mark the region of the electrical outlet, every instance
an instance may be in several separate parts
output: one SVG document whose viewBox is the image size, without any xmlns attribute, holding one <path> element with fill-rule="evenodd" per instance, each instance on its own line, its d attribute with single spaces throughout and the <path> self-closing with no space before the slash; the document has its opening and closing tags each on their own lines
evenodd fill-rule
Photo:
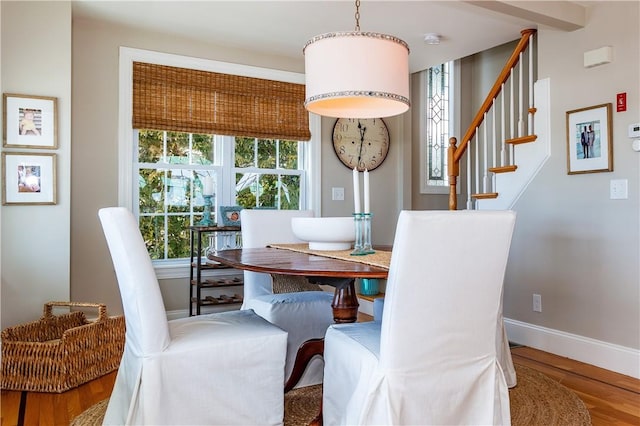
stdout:
<svg viewBox="0 0 640 426">
<path fill-rule="evenodd" d="M 344 188 L 342 187 L 333 187 L 332 190 L 332 200 L 335 201 L 344 201 L 345 194 L 344 192 Z"/>
<path fill-rule="evenodd" d="M 533 294 L 533 311 L 536 312 L 542 312 L 542 306 L 541 295 L 539 294 Z"/>
</svg>

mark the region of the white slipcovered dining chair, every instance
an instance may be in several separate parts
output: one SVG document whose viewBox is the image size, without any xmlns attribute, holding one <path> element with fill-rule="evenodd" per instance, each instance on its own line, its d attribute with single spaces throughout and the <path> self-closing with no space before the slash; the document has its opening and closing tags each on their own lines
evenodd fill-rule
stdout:
<svg viewBox="0 0 640 426">
<path fill-rule="evenodd" d="M 487 425 L 510 424 L 510 411 L 508 390 L 496 350 L 496 336 L 502 329 L 496 326 L 500 312 L 503 282 L 516 214 L 510 211 L 402 211 L 399 217 L 393 248 L 382 320 L 365 323 L 333 325 L 327 331 L 325 341 L 325 372 L 323 388 L 323 419 L 325 425 L 410 424 L 448 425 L 461 424 Z"/>
<path fill-rule="evenodd" d="M 502 304 L 501 304 L 497 321 L 498 332 L 496 334 L 496 348 L 498 361 L 503 370 L 508 388 L 514 388 L 517 384 L 517 377 L 512 358 L 510 345 L 504 323 Z M 374 321 L 381 321 L 384 307 L 384 298 L 375 298 L 373 305 L 373 313 Z"/>
<path fill-rule="evenodd" d="M 301 344 L 308 340 L 323 338 L 329 325 L 334 324 L 332 307 L 333 293 L 322 291 L 309 291 L 273 293 L 273 278 L 270 274 L 244 271 L 244 300 L 242 309 L 252 309 L 259 315 L 288 332 L 287 355 L 285 377 L 289 378 L 293 369 L 296 354 Z M 246 209 L 241 211 L 242 240 L 243 248 L 262 248 L 269 244 L 284 243 L 302 243 L 294 235 L 291 226 L 291 219 L 295 217 L 313 217 L 313 211 L 287 210 L 250 210 Z M 322 382 L 324 364 L 321 357 L 314 357 L 309 364 L 305 372 L 295 387 L 308 386 Z"/>
<path fill-rule="evenodd" d="M 111 255 L 121 295 L 126 325 L 125 347 L 104 420 L 105 425 L 151 424 L 156 425 L 241 424 L 281 425 L 284 417 L 284 368 L 287 333 L 249 310 L 203 315 L 168 321 L 155 272 L 134 216 L 126 208 L 112 207 L 99 210 L 99 216 Z"/>
</svg>

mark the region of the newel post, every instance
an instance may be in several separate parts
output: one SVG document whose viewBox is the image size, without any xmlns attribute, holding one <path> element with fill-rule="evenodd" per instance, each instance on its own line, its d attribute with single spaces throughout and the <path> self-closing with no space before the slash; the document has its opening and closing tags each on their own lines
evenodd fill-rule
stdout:
<svg viewBox="0 0 640 426">
<path fill-rule="evenodd" d="M 457 178 L 459 175 L 459 162 L 455 161 L 455 156 L 457 140 L 454 136 L 449 139 L 448 156 L 448 164 L 449 186 L 449 210 L 457 210 Z"/>
</svg>

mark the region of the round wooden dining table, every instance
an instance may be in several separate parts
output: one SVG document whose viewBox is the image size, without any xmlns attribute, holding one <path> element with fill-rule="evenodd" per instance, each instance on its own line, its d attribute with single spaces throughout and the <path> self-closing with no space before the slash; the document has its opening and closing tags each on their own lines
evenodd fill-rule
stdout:
<svg viewBox="0 0 640 426">
<path fill-rule="evenodd" d="M 355 278 L 371 278 L 386 279 L 388 274 L 388 268 L 382 267 L 360 262 L 356 260 L 352 261 L 309 253 L 270 247 L 264 248 L 251 248 L 223 250 L 208 254 L 209 259 L 237 269 L 273 274 L 305 276 L 311 281 L 319 284 L 330 285 L 335 288 L 332 306 L 335 323 L 356 322 L 359 305 L 355 288 Z"/>
<path fill-rule="evenodd" d="M 355 287 L 355 278 L 371 278 L 386 279 L 388 275 L 388 268 L 364 263 L 356 259 L 349 260 L 309 253 L 270 247 L 263 248 L 250 248 L 223 250 L 212 252 L 207 255 L 209 259 L 237 269 L 264 273 L 305 276 L 311 281 L 319 284 L 330 285 L 335 288 L 332 306 L 335 323 L 345 323 L 356 322 L 359 304 Z M 285 392 L 293 388 L 301 377 L 309 361 L 316 355 L 322 355 L 324 351 L 324 339 L 313 339 L 304 343 L 298 350 L 293 370 L 285 386 Z"/>
</svg>

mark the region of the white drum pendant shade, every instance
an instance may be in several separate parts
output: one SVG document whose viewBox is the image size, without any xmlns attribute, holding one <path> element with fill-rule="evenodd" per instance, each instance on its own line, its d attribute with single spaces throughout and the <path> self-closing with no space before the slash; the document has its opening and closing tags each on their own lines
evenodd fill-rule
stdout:
<svg viewBox="0 0 640 426">
<path fill-rule="evenodd" d="M 316 36 L 307 42 L 303 50 L 305 57 L 306 91 L 305 107 L 311 112 L 324 116 L 340 118 L 372 118 L 393 116 L 403 113 L 409 109 L 409 75 L 408 62 L 409 48 L 405 42 L 393 36 L 383 34 L 366 32 L 335 32 Z"/>
</svg>

